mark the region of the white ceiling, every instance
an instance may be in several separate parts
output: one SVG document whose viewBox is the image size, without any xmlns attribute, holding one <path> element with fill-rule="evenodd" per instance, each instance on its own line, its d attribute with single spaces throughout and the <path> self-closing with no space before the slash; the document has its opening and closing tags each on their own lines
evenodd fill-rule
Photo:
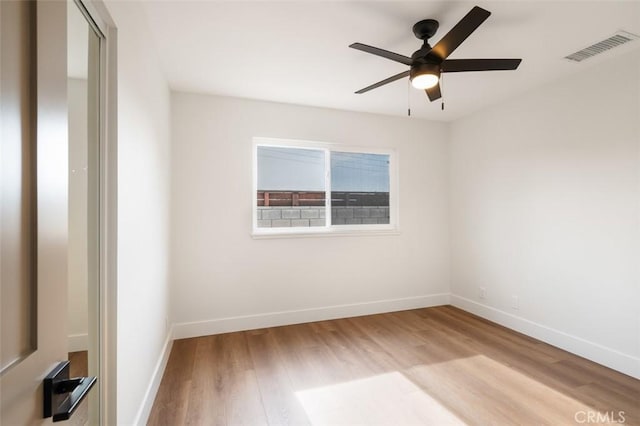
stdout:
<svg viewBox="0 0 640 426">
<path fill-rule="evenodd" d="M 449 121 L 528 90 L 534 90 L 549 82 L 640 47 L 638 40 L 578 64 L 562 59 L 567 55 L 610 36 L 622 29 L 640 35 L 640 1 L 634 1 L 450 1 L 300 1 L 143 1 L 151 32 L 159 53 L 161 62 L 172 89 L 340 109 L 404 116 L 410 99 L 412 116 Z M 413 23 L 430 17 L 440 21 L 440 29 L 431 41 L 432 46 L 476 4 L 493 13 L 453 54 L 450 58 L 523 58 L 518 71 L 445 74 L 442 85 L 446 111 L 441 111 L 439 102 L 429 103 L 423 91 L 408 88 L 407 78 L 357 96 L 354 91 L 407 69 L 404 65 L 348 48 L 351 43 L 360 42 L 410 56 L 422 44 L 411 32 Z"/>
</svg>

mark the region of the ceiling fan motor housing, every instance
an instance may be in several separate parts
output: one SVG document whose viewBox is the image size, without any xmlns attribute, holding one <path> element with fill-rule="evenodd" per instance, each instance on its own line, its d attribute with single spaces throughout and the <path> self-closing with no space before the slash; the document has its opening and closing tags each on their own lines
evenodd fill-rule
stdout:
<svg viewBox="0 0 640 426">
<path fill-rule="evenodd" d="M 428 54 L 432 49 L 428 41 L 437 31 L 439 27 L 439 21 L 432 19 L 426 19 L 418 22 L 413 26 L 413 33 L 418 39 L 423 40 L 423 44 L 420 49 L 414 52 L 411 57 L 414 62 L 423 59 L 424 63 L 428 61 L 426 59 Z"/>
</svg>

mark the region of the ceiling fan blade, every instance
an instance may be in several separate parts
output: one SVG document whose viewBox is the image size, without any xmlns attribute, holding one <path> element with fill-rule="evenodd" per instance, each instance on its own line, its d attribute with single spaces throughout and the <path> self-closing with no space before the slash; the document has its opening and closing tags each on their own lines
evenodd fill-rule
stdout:
<svg viewBox="0 0 640 426">
<path fill-rule="evenodd" d="M 412 59 L 406 56 L 402 55 L 382 49 L 360 43 L 352 43 L 349 47 L 368 53 L 372 54 L 388 59 L 410 66 L 413 62 Z"/>
<path fill-rule="evenodd" d="M 442 97 L 441 96 L 440 84 L 439 83 L 434 86 L 434 87 L 428 89 L 424 89 L 430 101 L 432 102 Z"/>
<path fill-rule="evenodd" d="M 459 21 L 432 49 L 428 55 L 435 56 L 441 61 L 445 59 L 472 33 L 490 16 L 491 12 L 488 11 L 477 6 L 475 6 L 472 10 Z"/>
<path fill-rule="evenodd" d="M 386 79 L 369 86 L 366 87 L 355 92 L 357 94 L 361 94 L 371 90 L 387 84 L 405 77 L 409 76 L 409 72 L 408 70 L 390 77 Z"/>
<path fill-rule="evenodd" d="M 520 59 L 447 59 L 441 65 L 441 72 L 456 72 L 479 71 L 513 70 L 517 69 L 522 60 Z"/>
</svg>

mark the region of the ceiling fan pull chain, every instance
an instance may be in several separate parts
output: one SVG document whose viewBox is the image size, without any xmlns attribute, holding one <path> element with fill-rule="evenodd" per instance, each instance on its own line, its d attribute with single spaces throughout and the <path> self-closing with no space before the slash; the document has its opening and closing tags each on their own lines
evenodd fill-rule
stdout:
<svg viewBox="0 0 640 426">
<path fill-rule="evenodd" d="M 411 116 L 410 101 L 411 83 L 409 79 L 407 82 L 407 89 L 408 87 L 407 94 L 407 108 L 409 118 Z"/>
<path fill-rule="evenodd" d="M 440 76 L 440 82 L 441 92 L 444 93 L 443 86 L 443 73 L 441 73 Z M 441 110 L 444 111 L 444 94 L 441 98 Z"/>
</svg>

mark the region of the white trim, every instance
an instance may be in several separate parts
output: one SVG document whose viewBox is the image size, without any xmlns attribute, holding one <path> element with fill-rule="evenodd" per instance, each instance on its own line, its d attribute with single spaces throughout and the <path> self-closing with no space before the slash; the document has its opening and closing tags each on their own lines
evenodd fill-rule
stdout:
<svg viewBox="0 0 640 426">
<path fill-rule="evenodd" d="M 337 305 L 325 307 L 267 313 L 214 319 L 203 321 L 178 323 L 173 325 L 173 334 L 175 339 L 187 338 L 254 329 L 319 321 L 399 311 L 445 305 L 449 304 L 449 293 L 436 294 L 396 299 L 391 299 L 360 303 Z"/>
<path fill-rule="evenodd" d="M 68 336 L 68 352 L 87 351 L 89 346 L 88 334 L 76 334 Z"/>
<path fill-rule="evenodd" d="M 117 424 L 117 346 L 117 171 L 117 28 L 103 0 L 75 0 L 82 4 L 101 33 L 100 43 L 100 103 L 99 112 L 100 116 L 99 179 L 100 190 L 99 251 L 99 368 L 97 389 L 99 393 L 99 424 L 104 425 Z"/>
<path fill-rule="evenodd" d="M 117 159 L 117 103 L 117 29 L 103 3 L 99 0 L 92 0 L 105 24 L 105 40 L 101 54 L 104 60 L 102 93 L 104 97 L 103 124 L 103 141 L 101 158 L 101 219 L 100 300 L 100 357 L 100 372 L 101 376 L 100 391 L 100 425 L 116 424 L 117 420 L 117 252 L 117 185 L 118 168 Z"/>
<path fill-rule="evenodd" d="M 154 402 L 166 368 L 173 345 L 173 329 L 171 328 L 167 335 L 159 358 L 154 369 L 151 379 L 145 393 L 139 409 L 135 417 L 133 424 L 136 425 L 146 425 L 148 421 Z"/>
<path fill-rule="evenodd" d="M 509 313 L 474 301 L 463 297 L 450 294 L 451 305 L 459 308 L 519 332 L 598 363 L 633 377 L 640 379 L 640 358 L 635 357 L 573 335 L 546 326 Z"/>
<path fill-rule="evenodd" d="M 321 231 L 332 231 L 332 203 L 331 190 L 332 186 L 331 173 L 331 152 L 329 149 L 325 149 L 324 181 L 325 197 L 325 226 L 320 228 Z M 254 221 L 254 235 L 262 230 L 257 228 L 257 225 Z M 257 201 L 254 205 L 254 209 L 257 209 Z M 256 166 L 255 172 L 257 177 L 258 170 Z M 295 231 L 298 231 L 294 228 Z"/>
</svg>

